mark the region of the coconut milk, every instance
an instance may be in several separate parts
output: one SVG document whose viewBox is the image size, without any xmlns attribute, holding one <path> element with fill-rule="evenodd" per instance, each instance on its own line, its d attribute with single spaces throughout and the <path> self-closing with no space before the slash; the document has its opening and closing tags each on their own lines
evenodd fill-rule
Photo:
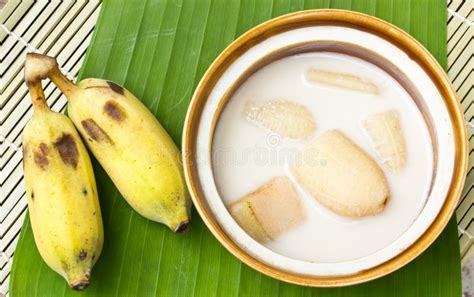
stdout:
<svg viewBox="0 0 474 297">
<path fill-rule="evenodd" d="M 307 218 L 305 223 L 283 234 L 274 240 L 264 244 L 268 248 L 278 253 L 296 259 L 324 263 L 349 261 L 369 255 L 385 247 L 397 239 L 414 221 L 423 207 L 429 192 L 433 170 L 433 153 L 430 135 L 422 116 L 411 97 L 395 79 L 376 66 L 363 60 L 346 55 L 326 52 L 301 54 L 281 59 L 264 67 L 252 75 L 238 88 L 221 113 L 213 138 L 213 172 L 218 191 L 227 207 L 246 194 L 253 191 L 276 175 L 286 175 L 292 180 L 306 210 Z M 300 187 L 292 176 L 288 166 L 308 140 L 290 140 L 248 122 L 243 114 L 245 103 L 250 100 L 258 101 L 275 100 L 290 100 L 303 105 L 310 110 L 316 123 L 315 137 L 327 130 L 339 129 L 378 163 L 384 172 L 390 187 L 390 198 L 384 210 L 378 215 L 356 219 L 339 216 L 320 204 Z M 393 173 L 383 165 L 362 125 L 362 121 L 370 115 L 392 109 L 398 110 L 407 146 L 408 156 L 405 168 L 400 173 Z M 321 69 L 352 74 L 371 81 L 379 87 L 379 94 L 375 95 L 308 82 L 304 75 L 311 67 Z"/>
</svg>

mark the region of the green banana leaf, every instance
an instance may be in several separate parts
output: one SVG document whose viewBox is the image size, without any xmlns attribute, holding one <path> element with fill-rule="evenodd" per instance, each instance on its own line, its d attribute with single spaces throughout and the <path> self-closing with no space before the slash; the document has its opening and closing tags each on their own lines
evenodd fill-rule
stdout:
<svg viewBox="0 0 474 297">
<path fill-rule="evenodd" d="M 444 232 L 428 250 L 407 266 L 383 278 L 364 284 L 343 288 L 325 289 L 307 288 L 280 282 L 263 275 L 244 265 L 223 248 L 206 228 L 197 213 L 193 212 L 192 228 L 186 235 L 176 235 L 164 226 L 142 218 L 128 206 L 100 166 L 94 162 L 105 228 L 105 243 L 103 252 L 92 274 L 92 284 L 85 292 L 77 293 L 68 288 L 64 280 L 45 265 L 36 249 L 28 217 L 25 221 L 14 259 L 9 292 L 14 297 L 45 296 L 255 296 L 421 296 L 433 297 L 461 296 L 460 263 L 456 225 L 453 219 Z M 106 78 L 124 85 L 145 103 L 162 123 L 177 144 L 181 143 L 182 126 L 191 96 L 205 70 L 219 53 L 238 36 L 254 26 L 274 17 L 298 10 L 329 7 L 355 10 L 379 17 L 395 24 L 415 36 L 446 68 L 446 0 L 377 0 L 365 1 L 323 0 L 183 0 L 169 1 L 122 0 L 105 2 L 80 76 Z"/>
</svg>

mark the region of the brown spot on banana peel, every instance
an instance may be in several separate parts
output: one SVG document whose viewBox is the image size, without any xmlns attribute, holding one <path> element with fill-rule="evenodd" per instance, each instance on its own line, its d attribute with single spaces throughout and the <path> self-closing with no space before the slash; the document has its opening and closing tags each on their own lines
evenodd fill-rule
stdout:
<svg viewBox="0 0 474 297">
<path fill-rule="evenodd" d="M 110 100 L 105 103 L 103 110 L 106 114 L 115 121 L 120 122 L 124 120 L 126 116 L 125 113 L 120 105 L 115 102 L 111 100 Z"/>
<path fill-rule="evenodd" d="M 122 87 L 118 85 L 113 82 L 109 81 L 107 81 L 108 86 L 109 84 L 110 89 L 117 93 L 121 95 L 124 95 L 124 91 L 123 87 Z"/>
<path fill-rule="evenodd" d="M 109 87 L 105 86 L 88 86 L 83 89 L 110 89 Z"/>
<path fill-rule="evenodd" d="M 81 250 L 78 257 L 80 261 L 81 260 L 82 261 L 86 259 L 87 255 L 87 252 L 85 250 Z"/>
<path fill-rule="evenodd" d="M 23 160 L 26 160 L 29 156 L 28 148 L 27 148 L 26 144 L 23 144 L 22 147 Z M 22 162 L 23 171 L 25 171 L 25 163 L 27 162 Z"/>
<path fill-rule="evenodd" d="M 34 197 L 34 193 L 35 192 L 31 191 L 31 195 L 30 196 L 32 201 L 34 201 L 35 195 Z"/>
<path fill-rule="evenodd" d="M 61 266 L 63 270 L 64 271 L 68 271 L 69 269 L 69 265 L 66 261 L 62 260 L 61 261 Z"/>
<path fill-rule="evenodd" d="M 85 89 L 91 89 L 95 88 L 100 89 L 105 89 L 110 90 L 120 95 L 124 95 L 124 88 L 110 81 L 106 81 L 107 85 L 106 87 L 105 85 L 89 86 L 85 87 Z"/>
<path fill-rule="evenodd" d="M 35 98 L 35 101 L 40 103 L 38 104 L 42 104 L 44 101 L 45 100 L 41 97 L 39 96 Z M 35 104 L 35 103 L 36 102 L 32 103 Z"/>
<path fill-rule="evenodd" d="M 48 146 L 44 143 L 40 143 L 39 147 L 40 151 L 44 154 L 47 154 L 49 149 L 48 150 Z"/>
<path fill-rule="evenodd" d="M 37 82 L 34 80 L 26 80 L 25 83 L 27 87 L 31 87 L 35 86 Z"/>
<path fill-rule="evenodd" d="M 39 83 L 37 82 L 45 79 L 49 76 L 41 74 L 34 77 L 34 79 L 30 79 L 25 81 L 26 86 L 29 87 L 34 87 L 34 86 Z"/>
<path fill-rule="evenodd" d="M 58 138 L 54 144 L 54 145 L 58 151 L 63 162 L 67 165 L 69 165 L 75 168 L 77 167 L 78 159 L 79 152 L 78 151 L 77 146 L 75 141 L 70 134 L 66 133 L 63 133 L 61 137 Z"/>
<path fill-rule="evenodd" d="M 90 138 L 91 139 L 100 142 L 104 141 L 113 144 L 113 142 L 105 131 L 101 129 L 93 119 L 87 119 L 82 121 L 81 120 L 81 124 L 87 134 Z"/>
<path fill-rule="evenodd" d="M 88 193 L 86 188 L 84 186 L 82 189 L 82 194 L 85 196 L 87 196 L 87 192 Z"/>
<path fill-rule="evenodd" d="M 44 170 L 49 163 L 48 156 L 47 158 L 48 152 L 49 150 L 47 145 L 45 143 L 41 143 L 38 147 L 38 148 L 34 153 L 34 161 L 40 168 Z"/>
<path fill-rule="evenodd" d="M 26 80 L 25 83 L 27 85 L 28 89 L 33 89 L 38 85 L 38 80 L 40 80 L 40 81 L 48 77 L 45 75 L 43 76 L 37 77 L 36 76 L 34 80 Z M 38 96 L 33 99 L 32 97 L 32 99 L 34 106 L 36 102 L 39 102 L 41 104 L 45 103 L 44 102 L 44 98 L 42 96 Z M 31 94 L 32 96 L 36 96 L 32 93 Z M 40 85 L 41 85 L 41 81 L 39 84 Z"/>
</svg>

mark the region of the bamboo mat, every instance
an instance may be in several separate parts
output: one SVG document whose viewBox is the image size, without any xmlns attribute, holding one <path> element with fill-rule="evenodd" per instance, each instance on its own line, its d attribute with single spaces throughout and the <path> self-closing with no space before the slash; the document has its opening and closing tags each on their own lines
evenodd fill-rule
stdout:
<svg viewBox="0 0 474 297">
<path fill-rule="evenodd" d="M 62 68 L 72 80 L 76 77 L 82 64 L 100 10 L 101 4 L 99 0 L 52 0 L 48 1 L 18 0 L 0 0 L 0 107 L 0 129 L 1 206 L 0 219 L 1 223 L 0 294 L 8 294 L 8 285 L 12 259 L 26 210 L 26 203 L 22 169 L 21 132 L 31 114 L 30 100 L 23 82 L 23 60 L 26 52 L 40 52 L 56 56 Z M 470 1 L 448 1 L 448 75 L 457 91 L 461 101 L 469 128 L 469 140 L 471 145 L 468 174 L 465 188 L 456 212 L 459 231 L 460 251 L 463 259 L 465 274 L 473 261 L 474 209 L 474 172 L 473 168 L 474 162 L 474 123 L 473 58 L 474 46 L 472 21 L 474 17 L 473 7 L 474 3 Z M 44 86 L 49 105 L 56 111 L 63 111 L 66 104 L 65 97 L 50 83 Z M 474 289 L 466 288 L 472 281 L 472 274 L 464 284 L 465 292 L 474 293 Z"/>
</svg>

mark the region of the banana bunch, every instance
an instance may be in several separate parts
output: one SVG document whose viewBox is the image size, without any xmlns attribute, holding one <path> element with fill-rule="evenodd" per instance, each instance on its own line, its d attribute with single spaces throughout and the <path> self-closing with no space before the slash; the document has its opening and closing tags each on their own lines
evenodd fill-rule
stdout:
<svg viewBox="0 0 474 297">
<path fill-rule="evenodd" d="M 65 278 L 70 286 L 76 290 L 82 290 L 88 287 L 91 269 L 101 254 L 103 242 L 103 230 L 101 214 L 94 175 L 88 153 L 70 119 L 64 115 L 51 111 L 46 104 L 41 82 L 36 76 L 36 68 L 27 62 L 25 71 L 26 75 L 25 79 L 33 102 L 34 112 L 32 117 L 24 129 L 23 138 L 24 173 L 30 218 L 36 244 L 42 257 L 51 268 Z"/>
<path fill-rule="evenodd" d="M 165 224 L 174 232 L 181 233 L 187 231 L 190 221 L 191 201 L 186 187 L 179 150 L 170 137 L 153 115 L 134 95 L 113 82 L 99 79 L 86 79 L 75 85 L 62 74 L 55 59 L 44 55 L 29 53 L 25 65 L 25 78 L 32 97 L 35 112 L 24 132 L 25 181 L 29 197 L 29 207 L 35 240 L 42 256 L 51 268 L 65 277 L 75 290 L 87 287 L 90 270 L 100 254 L 103 238 L 102 225 L 94 177 L 89 158 L 76 129 L 90 150 L 108 174 L 122 195 L 134 210 L 146 218 Z M 68 98 L 68 117 L 50 111 L 46 104 L 41 86 L 41 79 L 50 78 Z"/>
</svg>

